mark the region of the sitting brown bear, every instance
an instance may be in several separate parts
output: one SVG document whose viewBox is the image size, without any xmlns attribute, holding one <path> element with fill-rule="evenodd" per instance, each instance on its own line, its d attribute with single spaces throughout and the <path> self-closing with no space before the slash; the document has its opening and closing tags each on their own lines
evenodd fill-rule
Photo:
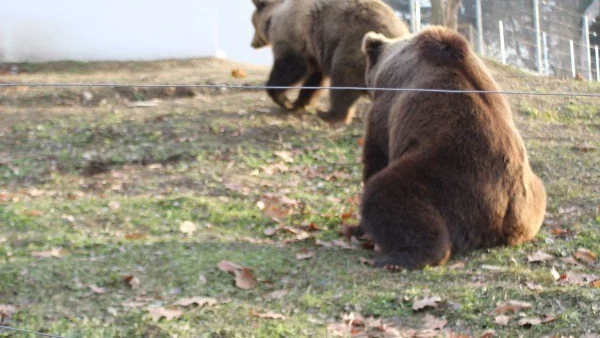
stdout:
<svg viewBox="0 0 600 338">
<path fill-rule="evenodd" d="M 253 0 L 256 7 L 252 20 L 255 30 L 252 46 L 257 49 L 271 44 L 274 56 L 274 63 L 267 86 L 292 86 L 302 82 L 304 87 L 320 87 L 328 77 L 333 87 L 365 87 L 364 75 L 367 62 L 361 52 L 361 40 L 368 31 L 376 31 L 391 37 L 400 37 L 409 33 L 406 25 L 397 17 L 392 9 L 380 0 Z M 353 90 L 332 90 L 330 94 L 330 111 L 318 113 L 320 117 L 331 122 L 350 122 L 353 118 L 355 103 L 364 92 Z M 278 105 L 290 110 L 302 109 L 315 99 L 318 91 L 314 89 L 302 89 L 296 101 L 292 103 L 285 95 L 286 89 L 274 89 L 268 89 L 268 93 Z"/>
<path fill-rule="evenodd" d="M 381 255 L 376 262 L 377 266 L 416 269 L 445 263 L 452 254 L 501 245 L 515 245 L 533 239 L 542 224 L 545 211 L 546 196 L 542 181 L 531 171 L 523 141 L 515 127 L 509 106 L 503 95 L 490 93 L 462 93 L 377 91 L 372 93 L 374 101 L 368 116 L 363 158 L 364 164 L 363 180 L 365 184 L 361 209 L 361 231 L 369 235 L 380 248 Z M 367 83 L 369 87 L 482 91 L 498 91 L 498 86 L 463 37 L 457 33 L 442 27 L 433 27 L 406 39 L 390 39 L 370 31 L 363 40 L 363 50 L 367 57 Z"/>
</svg>

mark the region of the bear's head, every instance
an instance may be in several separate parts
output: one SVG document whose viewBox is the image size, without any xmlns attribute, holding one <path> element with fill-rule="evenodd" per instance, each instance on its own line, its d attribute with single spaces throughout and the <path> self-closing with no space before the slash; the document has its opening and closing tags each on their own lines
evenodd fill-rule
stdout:
<svg viewBox="0 0 600 338">
<path fill-rule="evenodd" d="M 464 67 L 466 60 L 474 55 L 465 39 L 459 33 L 443 27 L 432 26 L 417 34 L 404 36 L 400 38 L 390 39 L 381 34 L 374 32 L 369 32 L 363 37 L 362 50 L 367 59 L 366 82 L 369 87 L 386 86 L 401 86 L 417 76 L 421 76 L 424 71 L 430 72 L 439 67 L 446 69 Z"/>
<path fill-rule="evenodd" d="M 252 0 L 255 6 L 255 10 L 252 15 L 252 23 L 255 29 L 253 40 L 251 44 L 252 47 L 258 49 L 270 45 L 269 36 L 269 31 L 271 24 L 271 17 L 274 8 L 282 2 L 282 0 Z"/>
<path fill-rule="evenodd" d="M 388 38 L 382 34 L 371 31 L 364 36 L 362 43 L 362 51 L 367 60 L 366 77 L 366 84 L 370 87 L 377 87 L 377 75 L 379 70 L 386 67 L 381 67 L 382 64 L 388 64 L 390 57 L 396 58 L 406 47 L 410 42 L 412 36 L 408 35 L 401 38 L 393 39 Z"/>
</svg>

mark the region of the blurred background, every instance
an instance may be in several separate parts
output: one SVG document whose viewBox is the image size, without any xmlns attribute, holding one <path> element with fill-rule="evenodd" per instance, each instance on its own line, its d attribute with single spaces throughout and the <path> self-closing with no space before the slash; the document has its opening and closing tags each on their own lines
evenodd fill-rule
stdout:
<svg viewBox="0 0 600 338">
<path fill-rule="evenodd" d="M 271 54 L 268 48 L 257 51 L 249 46 L 254 31 L 249 19 L 254 8 L 250 0 L 102 0 L 22 0 L 0 2 L 0 62 L 32 62 L 62 60 L 90 61 L 95 60 L 145 60 L 215 56 L 246 63 L 266 65 L 271 64 Z M 453 26 L 465 35 L 481 54 L 507 64 L 553 76 L 600 80 L 597 46 L 600 42 L 600 0 L 387 0 L 416 32 L 431 23 Z"/>
</svg>

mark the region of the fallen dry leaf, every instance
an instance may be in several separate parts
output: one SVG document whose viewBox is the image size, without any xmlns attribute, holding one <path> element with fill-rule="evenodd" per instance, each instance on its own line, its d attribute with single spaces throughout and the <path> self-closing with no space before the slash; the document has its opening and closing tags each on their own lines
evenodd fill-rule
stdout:
<svg viewBox="0 0 600 338">
<path fill-rule="evenodd" d="M 302 231 L 301 233 L 295 235 L 293 238 L 289 238 L 283 241 L 284 244 L 288 244 L 298 242 L 300 242 L 310 238 L 314 238 L 314 236 L 306 232 Z"/>
<path fill-rule="evenodd" d="M 231 71 L 231 76 L 234 78 L 238 79 L 242 79 L 246 77 L 247 76 L 247 72 L 243 69 L 239 68 L 236 68 Z"/>
<path fill-rule="evenodd" d="M 274 152 L 274 155 L 289 163 L 293 163 L 294 160 L 292 156 L 289 152 L 283 151 L 276 151 L 278 152 Z"/>
<path fill-rule="evenodd" d="M 262 313 L 254 311 L 251 311 L 250 314 L 255 317 L 267 319 L 286 319 L 286 317 L 284 315 L 272 312 L 269 311 L 269 312 Z"/>
<path fill-rule="evenodd" d="M 344 240 L 340 239 L 337 239 L 330 242 L 335 246 L 343 249 L 352 250 L 356 250 L 357 248 L 353 246 L 349 243 Z"/>
<path fill-rule="evenodd" d="M 238 288 L 245 290 L 249 290 L 254 288 L 257 284 L 257 282 L 251 269 L 247 268 L 241 268 L 243 269 L 236 270 L 235 273 L 235 283 Z"/>
<path fill-rule="evenodd" d="M 550 271 L 551 274 L 554 279 L 555 280 L 559 280 L 561 277 L 560 273 L 558 273 L 558 271 L 554 268 L 556 267 L 552 267 Z"/>
<path fill-rule="evenodd" d="M 598 276 L 589 274 L 570 271 L 569 272 L 563 273 L 558 281 L 558 282 L 562 284 L 579 285 L 583 286 L 588 285 L 599 278 Z"/>
<path fill-rule="evenodd" d="M 444 328 L 444 327 L 448 322 L 447 320 L 443 318 L 439 318 L 429 314 L 426 314 L 423 320 L 423 329 L 428 330 L 440 330 Z"/>
<path fill-rule="evenodd" d="M 569 230 L 561 228 L 554 228 L 550 230 L 550 233 L 556 236 L 560 236 L 565 235 L 569 233 Z"/>
<path fill-rule="evenodd" d="M 140 280 L 135 276 L 131 274 L 128 274 L 123 276 L 123 280 L 127 285 L 133 289 L 137 288 L 140 284 Z"/>
<path fill-rule="evenodd" d="M 342 315 L 342 320 L 348 324 L 351 325 L 364 325 L 364 319 L 361 314 L 353 312 L 350 313 Z"/>
<path fill-rule="evenodd" d="M 528 309 L 532 307 L 532 304 L 527 302 L 521 301 L 507 301 L 509 302 L 501 303 L 494 311 L 494 313 L 499 314 L 512 313 L 516 313 L 522 311 L 520 310 Z"/>
<path fill-rule="evenodd" d="M 201 297 L 193 297 L 189 298 L 182 298 L 176 301 L 173 305 L 176 305 L 186 307 L 195 304 L 201 307 L 206 305 L 207 306 L 213 306 L 217 304 L 218 302 L 217 300 L 213 298 Z"/>
<path fill-rule="evenodd" d="M 243 195 L 247 196 L 250 194 L 250 190 L 249 188 L 236 183 L 229 182 L 225 182 L 224 185 L 227 189 L 237 192 L 241 193 Z"/>
<path fill-rule="evenodd" d="M 25 212 L 26 215 L 34 217 L 38 217 L 42 215 L 43 213 L 42 211 L 38 210 L 29 210 Z"/>
<path fill-rule="evenodd" d="M 530 290 L 538 291 L 542 291 L 543 289 L 543 287 L 539 284 L 534 283 L 530 282 L 527 282 L 526 285 Z"/>
<path fill-rule="evenodd" d="M 106 291 L 106 289 L 92 284 L 93 285 L 89 285 L 90 290 L 94 293 L 97 294 L 104 294 Z"/>
<path fill-rule="evenodd" d="M 276 174 L 278 174 L 285 173 L 289 171 L 289 167 L 283 163 L 278 162 L 261 167 L 261 170 L 268 176 L 272 176 Z"/>
<path fill-rule="evenodd" d="M 359 259 L 360 263 L 366 265 L 370 266 L 374 266 L 375 264 L 375 259 L 369 259 L 364 257 L 360 257 Z"/>
<path fill-rule="evenodd" d="M 302 224 L 301 226 L 303 229 L 304 230 L 310 232 L 315 232 L 323 230 L 316 224 L 311 222 L 311 223 L 306 224 Z"/>
<path fill-rule="evenodd" d="M 566 264 L 569 264 L 577 266 L 583 266 L 582 264 L 577 261 L 574 257 L 571 256 L 567 257 L 561 258 L 561 261 Z"/>
<path fill-rule="evenodd" d="M 481 268 L 485 270 L 494 271 L 505 271 L 506 269 L 505 267 L 499 266 L 491 265 L 483 264 L 485 265 L 481 265 Z"/>
<path fill-rule="evenodd" d="M 222 271 L 227 272 L 233 274 L 235 277 L 235 283 L 237 287 L 241 289 L 248 290 L 256 287 L 257 283 L 252 271 L 250 268 L 243 267 L 237 264 L 227 261 L 222 261 L 216 266 Z"/>
<path fill-rule="evenodd" d="M 183 313 L 184 312 L 178 309 L 159 307 L 151 307 L 146 309 L 148 310 L 148 311 L 154 321 L 158 321 L 162 318 L 164 318 L 168 321 L 180 317 Z"/>
<path fill-rule="evenodd" d="M 296 254 L 296 259 L 300 260 L 304 260 L 309 259 L 315 256 L 316 255 L 314 251 L 311 251 L 305 248 L 300 251 L 300 252 Z"/>
<path fill-rule="evenodd" d="M 585 153 L 591 152 L 596 150 L 596 148 L 592 145 L 589 143 L 580 143 L 582 144 L 577 144 L 572 147 L 572 151 L 573 150 L 579 151 Z"/>
<path fill-rule="evenodd" d="M 32 252 L 31 255 L 36 258 L 51 258 L 49 257 L 58 258 L 64 255 L 62 248 L 52 248 L 51 250 L 45 251 L 36 252 Z"/>
<path fill-rule="evenodd" d="M 595 288 L 600 288 L 600 279 L 597 279 L 593 281 L 590 283 L 590 287 L 591 286 Z"/>
<path fill-rule="evenodd" d="M 518 324 L 521 326 L 528 328 L 539 325 L 543 322 L 542 321 L 540 318 L 523 318 L 519 320 Z"/>
<path fill-rule="evenodd" d="M 400 331 L 391 325 L 383 322 L 383 320 L 372 317 L 364 318 L 359 313 L 350 313 L 342 315 L 342 322 L 330 324 L 327 327 L 328 331 L 334 336 L 353 337 L 357 338 L 378 337 L 392 338 L 401 337 L 416 337 L 416 330 L 404 331 Z"/>
<path fill-rule="evenodd" d="M 490 338 L 494 337 L 496 333 L 495 330 L 491 329 L 487 329 L 489 330 L 485 330 L 479 338 Z"/>
<path fill-rule="evenodd" d="M 188 236 L 191 236 L 197 229 L 197 227 L 195 223 L 190 221 L 183 221 L 179 226 L 179 231 L 184 234 Z"/>
<path fill-rule="evenodd" d="M 554 256 L 549 254 L 542 251 L 537 251 L 537 252 L 527 257 L 529 263 L 541 262 L 553 260 L 555 258 Z"/>
<path fill-rule="evenodd" d="M 338 337 L 346 337 L 352 334 L 351 333 L 352 328 L 348 325 L 344 323 L 333 323 L 328 325 L 327 326 L 327 330 L 332 333 L 333 336 Z"/>
<path fill-rule="evenodd" d="M 128 233 L 123 237 L 128 240 L 138 240 L 145 239 L 148 235 L 149 234 L 141 233 Z"/>
<path fill-rule="evenodd" d="M 512 317 L 504 315 L 499 315 L 494 318 L 495 325 L 496 324 L 500 326 L 506 326 Z"/>
<path fill-rule="evenodd" d="M 9 304 L 0 304 L 0 319 L 4 318 L 5 317 L 11 317 L 17 310 L 18 309 L 14 306 Z"/>
<path fill-rule="evenodd" d="M 140 308 L 144 307 L 147 303 L 148 302 L 138 301 L 126 301 L 121 304 L 123 307 L 134 308 Z"/>
<path fill-rule="evenodd" d="M 455 270 L 464 269 L 466 266 L 466 262 L 462 261 L 458 261 L 448 266 L 448 269 Z"/>
<path fill-rule="evenodd" d="M 106 307 L 107 312 L 113 316 L 113 317 L 117 317 L 118 315 L 118 311 L 117 309 L 112 307 L 108 307 L 107 309 Z"/>
<path fill-rule="evenodd" d="M 556 316 L 552 314 L 546 314 L 541 318 L 541 322 L 544 323 L 546 323 L 553 322 L 557 320 L 557 316 Z"/>
<path fill-rule="evenodd" d="M 318 239 L 314 239 L 314 243 L 316 246 L 320 246 L 328 248 L 332 248 L 333 246 L 334 245 L 330 242 L 324 241 Z"/>
<path fill-rule="evenodd" d="M 258 238 L 248 237 L 241 237 L 240 240 L 245 241 L 249 243 L 258 244 L 275 244 L 275 242 L 273 240 L 269 239 Z"/>
<path fill-rule="evenodd" d="M 278 222 L 279 222 L 286 217 L 292 212 L 292 208 L 296 206 L 297 203 L 284 197 L 280 197 L 272 195 L 263 195 L 256 205 L 262 211 L 264 215 Z"/>
<path fill-rule="evenodd" d="M 267 298 L 276 299 L 280 299 L 284 297 L 288 294 L 288 291 L 286 290 L 279 290 L 271 292 L 267 296 L 269 297 Z"/>
<path fill-rule="evenodd" d="M 282 229 L 280 226 L 272 226 L 274 227 L 269 227 L 264 230 L 264 233 L 265 235 L 270 237 L 273 236 Z"/>
<path fill-rule="evenodd" d="M 419 311 L 423 310 L 427 308 L 435 308 L 437 307 L 439 302 L 441 302 L 441 298 L 436 296 L 433 297 L 425 298 L 421 300 L 417 301 L 414 302 L 412 308 L 413 311 Z"/>
<path fill-rule="evenodd" d="M 111 201 L 108 203 L 108 207 L 112 210 L 119 210 L 121 207 L 120 203 L 117 201 Z"/>
<path fill-rule="evenodd" d="M 575 254 L 574 253 L 574 257 L 581 261 L 583 261 L 589 264 L 593 264 L 595 263 L 597 259 L 597 255 L 593 252 L 587 249 L 583 248 L 579 248 Z"/>
<path fill-rule="evenodd" d="M 240 269 L 243 268 L 239 265 L 228 261 L 221 261 L 217 266 L 220 271 L 231 273 L 235 273 L 235 271 Z"/>
<path fill-rule="evenodd" d="M 348 198 L 347 197 L 347 202 L 352 205 L 359 206 L 361 202 L 361 195 L 359 194 L 355 194 L 357 195 L 352 196 Z"/>
</svg>

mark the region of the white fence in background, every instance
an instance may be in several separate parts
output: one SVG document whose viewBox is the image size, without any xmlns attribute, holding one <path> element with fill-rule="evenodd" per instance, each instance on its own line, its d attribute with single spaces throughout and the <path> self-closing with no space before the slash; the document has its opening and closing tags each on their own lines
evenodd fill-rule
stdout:
<svg viewBox="0 0 600 338">
<path fill-rule="evenodd" d="M 498 0 L 463 0 L 459 17 L 459 23 L 473 29 L 475 39 L 471 41 L 481 55 L 496 59 L 504 64 L 535 71 L 542 75 L 565 77 L 570 76 L 600 82 L 600 54 L 596 45 L 591 45 L 589 28 L 600 13 L 600 1 L 596 1 L 582 14 L 560 7 L 565 4 L 558 1 L 521 0 L 502 1 Z M 411 15 L 402 15 L 410 21 L 410 26 L 414 31 L 429 24 L 428 18 L 421 15 L 424 11 L 421 7 L 428 8 L 432 3 L 428 0 L 409 0 Z M 498 3 L 502 3 L 516 7 L 518 15 L 512 17 L 510 13 L 497 13 Z M 502 18 L 490 23 L 488 17 Z M 552 18 L 548 13 L 555 13 Z"/>
</svg>

